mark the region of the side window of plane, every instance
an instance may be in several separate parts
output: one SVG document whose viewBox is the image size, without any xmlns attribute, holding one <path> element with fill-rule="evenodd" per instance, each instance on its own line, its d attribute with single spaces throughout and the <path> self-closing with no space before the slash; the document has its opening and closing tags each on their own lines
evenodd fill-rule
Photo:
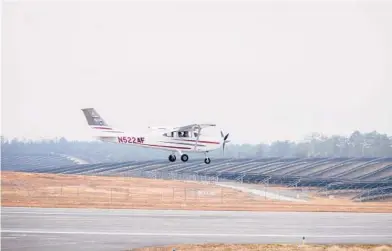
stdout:
<svg viewBox="0 0 392 251">
<path fill-rule="evenodd" d="M 186 132 L 182 132 L 185 134 L 182 136 L 186 137 L 189 137 L 188 131 L 184 131 Z"/>
</svg>

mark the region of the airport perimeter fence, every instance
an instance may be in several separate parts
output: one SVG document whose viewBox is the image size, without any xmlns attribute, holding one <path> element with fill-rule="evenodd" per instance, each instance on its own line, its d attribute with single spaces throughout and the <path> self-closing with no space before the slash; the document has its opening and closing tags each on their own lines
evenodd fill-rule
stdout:
<svg viewBox="0 0 392 251">
<path fill-rule="evenodd" d="M 347 199 L 352 199 L 358 202 L 375 201 L 389 199 L 392 193 L 382 192 L 371 196 L 367 196 L 367 191 L 371 190 L 390 191 L 382 188 L 386 185 L 382 183 L 371 183 L 358 186 L 358 181 L 333 182 L 326 180 L 322 180 L 290 177 L 276 177 L 268 176 L 260 178 L 258 181 L 248 182 L 244 181 L 243 176 L 238 176 L 234 179 L 226 179 L 217 175 L 203 175 L 199 173 L 183 172 L 154 171 L 134 170 L 128 170 L 120 173 L 112 172 L 100 172 L 90 175 L 106 176 L 137 177 L 153 179 L 175 180 L 186 181 L 192 181 L 219 185 L 227 183 L 242 189 L 242 191 L 256 189 L 261 191 L 262 196 L 275 200 L 289 199 L 291 198 L 303 200 L 309 200 L 315 196 L 332 199 L 343 196 Z"/>
<path fill-rule="evenodd" d="M 357 201 L 378 200 L 387 198 L 392 194 L 391 190 L 381 189 L 385 185 L 372 183 L 369 187 L 365 186 L 358 186 L 357 181 L 349 180 L 343 182 L 323 179 L 289 176 L 275 176 L 247 174 L 218 172 L 213 173 L 209 172 L 195 172 L 158 170 L 163 168 L 140 164 L 140 166 L 131 166 L 125 165 L 113 168 L 109 168 L 105 165 L 98 166 L 93 168 L 89 167 L 76 168 L 64 167 L 47 170 L 37 170 L 38 173 L 72 174 L 81 175 L 85 177 L 90 176 L 113 177 L 136 177 L 152 179 L 169 180 L 175 180 L 187 182 L 193 182 L 217 185 L 228 183 L 243 191 L 264 196 L 266 198 L 280 200 L 284 197 L 308 200 L 315 195 L 320 197 L 331 198 L 340 197 L 350 193 L 352 198 Z M 370 196 L 365 192 L 371 189 L 375 189 L 376 193 Z M 259 190 L 259 192 L 253 192 L 249 190 Z M 359 194 L 363 196 L 355 197 Z"/>
<path fill-rule="evenodd" d="M 354 180 L 338 181 L 321 180 L 296 177 L 276 177 L 269 176 L 263 177 L 255 182 L 244 182 L 243 176 L 239 176 L 235 179 L 226 179 L 218 176 L 189 173 L 171 173 L 156 171 L 152 171 L 148 172 L 144 171 L 126 173 L 132 177 L 139 177 L 161 179 L 186 180 L 204 182 L 208 182 L 212 184 L 226 184 L 224 183 L 234 184 L 238 187 L 249 188 L 255 188 L 259 190 L 264 194 L 268 193 L 270 199 L 282 200 L 282 197 L 308 200 L 313 196 L 324 197 L 332 199 L 339 197 L 343 197 L 352 199 L 357 202 L 375 201 L 388 199 L 392 197 L 391 184 L 373 182 L 363 183 Z M 369 194 L 370 191 L 374 191 L 372 195 Z"/>
<path fill-rule="evenodd" d="M 238 205 L 252 205 L 267 201 L 281 201 L 288 198 L 308 200 L 309 196 L 307 188 L 296 191 L 270 186 L 266 183 L 257 187 L 247 187 L 243 184 L 230 180 L 218 180 L 214 177 L 194 174 L 162 172 L 133 171 L 120 173 L 86 173 L 68 181 L 54 180 L 46 184 L 31 184 L 24 182 L 13 181 L 8 184 L 3 183 L 3 203 L 14 204 L 23 204 L 30 207 L 39 204 L 51 206 L 68 206 L 83 205 L 124 207 L 151 207 L 155 204 L 180 206 L 186 204 L 216 206 L 220 207 Z M 175 183 L 161 183 L 145 181 L 141 182 L 130 178 L 134 177 L 180 181 Z M 107 181 L 112 177 L 116 177 L 115 181 Z M 94 177 L 100 177 L 99 181 L 94 181 Z M 228 184 L 233 187 L 223 186 Z"/>
<path fill-rule="evenodd" d="M 48 179 L 38 185 L 25 182 L 6 181 L 2 185 L 2 206 L 44 207 L 59 208 L 84 208 L 141 209 L 182 209 L 205 210 L 257 210 L 279 211 L 284 210 L 315 211 L 342 210 L 347 211 L 358 210 L 358 208 L 349 208 L 345 203 L 336 201 L 331 204 L 327 203 L 295 203 L 242 192 L 222 187 L 190 182 L 185 182 L 173 186 L 173 182 L 156 182 L 152 181 L 148 184 L 135 181 L 126 177 L 113 180 L 85 176 L 66 181 Z M 386 205 L 382 208 L 378 205 L 369 205 L 363 204 L 359 207 L 370 212 L 392 210 L 392 204 Z"/>
<path fill-rule="evenodd" d="M 121 163 L 100 163 L 88 165 L 81 165 L 77 166 L 73 165 L 57 166 L 46 168 L 39 167 L 26 170 L 32 173 L 44 173 L 76 175 L 82 175 L 83 177 L 94 176 L 109 177 L 136 177 L 152 179 L 169 180 L 176 180 L 184 182 L 191 182 L 214 185 L 229 184 L 236 189 L 254 195 L 256 194 L 267 199 L 273 199 L 280 200 L 284 197 L 307 200 L 315 195 L 326 198 L 344 197 L 358 201 L 378 200 L 387 198 L 392 196 L 392 181 L 389 176 L 378 180 L 374 179 L 368 184 L 360 179 L 343 179 L 341 174 L 336 177 L 334 175 L 326 177 L 321 176 L 305 175 L 299 176 L 298 172 L 280 172 L 284 168 L 292 166 L 294 164 L 277 165 L 277 168 L 263 170 L 265 172 L 253 172 L 256 168 L 255 164 L 258 160 L 246 160 L 241 162 L 242 169 L 237 166 L 225 166 L 229 162 L 225 160 L 220 162 L 214 167 L 194 167 L 197 165 L 191 164 L 186 166 L 176 165 L 172 166 L 158 161 L 154 161 L 138 162 L 132 161 Z M 317 167 L 317 164 L 324 163 L 328 160 L 322 160 L 303 166 L 301 170 Z M 322 169 L 314 173 L 325 172 L 342 164 L 350 160 L 345 160 L 326 169 Z M 368 164 L 379 160 L 379 159 L 367 161 L 355 167 L 371 166 Z M 392 165 L 387 165 L 378 171 L 388 172 Z M 369 167 L 365 174 L 357 177 L 369 177 Z M 348 173 L 355 169 L 349 168 L 344 173 Z M 276 159 L 271 162 L 275 163 Z M 375 171 L 371 172 L 372 176 Z M 251 190 L 259 190 L 255 192 Z M 235 167 L 236 172 L 233 171 Z"/>
<path fill-rule="evenodd" d="M 314 194 L 318 193 L 318 187 L 297 187 L 298 181 L 286 182 L 284 179 L 280 180 L 276 180 L 272 184 L 269 177 L 264 178 L 257 182 L 249 183 L 245 182 L 240 177 L 236 179 L 228 179 L 212 175 L 205 175 L 194 173 L 184 173 L 161 171 L 129 171 L 122 173 L 98 173 L 97 175 L 120 177 L 136 177 L 154 179 L 173 180 L 204 183 L 215 185 L 228 184 L 243 191 L 260 195 L 259 190 L 265 198 L 281 200 L 285 197 L 309 200 L 312 193 Z"/>
<path fill-rule="evenodd" d="M 60 184 L 56 185 L 56 182 L 45 184 L 39 186 L 12 182 L 3 184 L 2 195 L 2 202 L 3 206 L 25 206 L 32 207 L 36 206 L 45 207 L 77 207 L 132 208 L 182 208 L 186 207 L 211 209 L 218 208 L 223 209 L 257 207 L 267 203 L 271 205 L 271 198 L 249 194 L 219 186 L 207 186 L 200 184 L 185 183 L 181 185 L 175 186 L 170 185 L 140 184 L 129 182 L 125 178 L 118 180 L 116 184 L 108 184 L 101 181 L 89 181 L 85 184 L 80 180 L 75 180 L 67 184 Z"/>
</svg>

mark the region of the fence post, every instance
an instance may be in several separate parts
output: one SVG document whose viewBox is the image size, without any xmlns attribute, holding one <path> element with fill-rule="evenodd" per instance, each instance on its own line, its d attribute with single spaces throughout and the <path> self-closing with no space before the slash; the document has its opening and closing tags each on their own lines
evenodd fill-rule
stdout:
<svg viewBox="0 0 392 251">
<path fill-rule="evenodd" d="M 27 187 L 28 202 L 29 207 L 31 207 L 31 197 L 29 189 L 29 187 Z"/>
<path fill-rule="evenodd" d="M 56 198 L 56 207 L 60 207 L 60 202 L 62 197 L 63 191 L 63 186 L 61 183 L 60 188 L 60 192 L 58 196 Z"/>
<path fill-rule="evenodd" d="M 223 202 L 223 188 L 221 188 L 221 205 Z"/>
<path fill-rule="evenodd" d="M 265 183 L 264 185 L 264 192 L 265 196 L 264 196 L 266 201 L 267 198 L 266 191 L 267 193 L 266 189 L 267 190 Z"/>
<path fill-rule="evenodd" d="M 132 202 L 133 196 L 133 192 L 131 188 L 129 186 L 129 196 L 131 197 L 130 201 L 131 203 L 131 207 L 133 204 L 133 200 Z"/>
</svg>

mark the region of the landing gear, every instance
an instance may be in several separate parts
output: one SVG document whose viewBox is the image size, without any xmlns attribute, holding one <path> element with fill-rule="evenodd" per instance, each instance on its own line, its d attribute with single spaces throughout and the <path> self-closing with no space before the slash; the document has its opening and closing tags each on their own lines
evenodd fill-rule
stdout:
<svg viewBox="0 0 392 251">
<path fill-rule="evenodd" d="M 170 162 L 175 162 L 176 160 L 176 156 L 173 154 L 169 155 L 169 158 L 168 158 Z"/>
<path fill-rule="evenodd" d="M 183 154 L 180 152 L 177 153 L 181 156 L 181 160 L 184 162 L 187 162 L 189 158 L 187 154 Z M 176 155 L 174 151 L 168 158 L 170 162 L 175 162 L 176 160 Z"/>
<path fill-rule="evenodd" d="M 183 162 L 187 162 L 189 158 L 187 154 L 183 154 L 181 155 L 181 159 Z"/>
<path fill-rule="evenodd" d="M 189 156 L 186 154 L 179 153 L 181 157 L 180 157 L 182 162 L 187 162 L 189 160 Z M 176 157 L 175 153 L 172 153 L 168 158 L 170 162 L 174 162 L 176 161 Z M 206 156 L 205 155 L 204 163 L 206 164 L 210 164 L 211 162 L 210 158 Z"/>
</svg>

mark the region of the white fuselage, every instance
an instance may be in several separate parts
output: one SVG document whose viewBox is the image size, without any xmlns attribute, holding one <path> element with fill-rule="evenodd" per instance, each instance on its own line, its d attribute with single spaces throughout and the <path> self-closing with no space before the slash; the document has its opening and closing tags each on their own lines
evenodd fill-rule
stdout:
<svg viewBox="0 0 392 251">
<path fill-rule="evenodd" d="M 210 165 L 211 161 L 207 154 L 209 152 L 218 149 L 222 146 L 222 153 L 224 154 L 225 144 L 231 141 L 226 139 L 228 139 L 229 133 L 225 135 L 221 129 L 220 133 L 220 137 L 210 137 L 200 132 L 205 128 L 217 126 L 211 123 L 190 124 L 173 127 L 157 127 L 148 134 L 128 133 L 111 126 L 99 115 L 95 108 L 83 108 L 82 111 L 88 124 L 94 133 L 93 133 L 96 138 L 102 141 L 118 144 L 130 145 L 163 150 L 172 152 L 168 158 L 170 162 L 175 162 L 177 153 L 179 153 L 182 162 L 188 162 L 189 156 L 185 152 L 205 153 L 204 163 Z"/>
<path fill-rule="evenodd" d="M 97 138 L 102 141 L 120 144 L 131 145 L 150 148 L 165 150 L 169 151 L 188 152 L 207 152 L 215 150 L 221 148 L 221 143 L 220 138 L 207 137 L 202 135 L 197 139 L 193 134 L 186 137 L 170 136 L 164 136 L 164 134 L 156 133 L 151 133 L 146 135 L 140 134 L 133 134 L 122 132 L 110 132 L 100 132 Z"/>
</svg>

